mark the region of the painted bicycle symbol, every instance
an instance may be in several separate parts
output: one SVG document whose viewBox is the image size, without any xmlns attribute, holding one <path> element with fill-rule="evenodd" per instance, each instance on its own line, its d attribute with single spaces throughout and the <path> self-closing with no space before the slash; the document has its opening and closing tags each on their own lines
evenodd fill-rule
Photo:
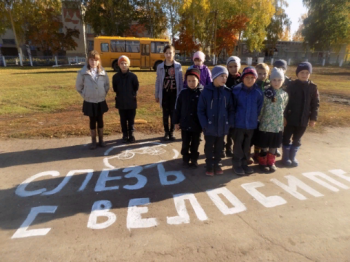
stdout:
<svg viewBox="0 0 350 262">
<path fill-rule="evenodd" d="M 135 155 L 136 154 L 145 154 L 152 155 L 152 156 L 164 154 L 167 151 L 161 147 L 164 147 L 164 145 L 163 145 L 158 145 L 154 146 L 148 146 L 137 149 L 131 149 L 133 150 L 127 149 L 121 153 L 115 156 L 115 158 L 117 158 L 121 160 L 124 160 L 133 158 Z"/>
</svg>

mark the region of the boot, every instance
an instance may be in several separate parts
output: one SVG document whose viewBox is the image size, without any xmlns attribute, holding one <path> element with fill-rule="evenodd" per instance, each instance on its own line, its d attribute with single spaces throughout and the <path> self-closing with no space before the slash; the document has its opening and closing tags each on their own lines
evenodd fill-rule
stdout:
<svg viewBox="0 0 350 262">
<path fill-rule="evenodd" d="M 259 165 L 260 169 L 264 172 L 269 172 L 270 169 L 267 166 L 267 156 L 266 152 L 261 152 L 258 159 L 259 163 Z"/>
<path fill-rule="evenodd" d="M 99 144 L 100 147 L 106 147 L 106 145 L 104 141 L 103 140 L 103 128 L 99 128 L 98 130 Z"/>
<path fill-rule="evenodd" d="M 292 145 L 290 148 L 290 156 L 291 166 L 293 167 L 297 167 L 299 164 L 298 160 L 296 159 L 296 155 L 299 149 L 299 147 L 296 147 Z"/>
<path fill-rule="evenodd" d="M 123 133 L 122 141 L 123 143 L 127 143 L 129 140 L 127 133 Z"/>
<path fill-rule="evenodd" d="M 94 130 L 90 130 L 91 137 L 92 141 L 91 145 L 89 147 L 91 150 L 96 149 L 97 145 L 96 140 L 96 129 L 92 129 Z"/>
<path fill-rule="evenodd" d="M 191 165 L 189 165 L 193 168 L 197 168 L 198 166 L 198 162 L 199 152 L 194 152 L 196 153 L 191 153 Z"/>
<path fill-rule="evenodd" d="M 164 134 L 163 140 L 169 140 L 170 139 L 170 135 L 169 132 L 165 131 L 165 136 Z"/>
<path fill-rule="evenodd" d="M 175 137 L 173 131 L 170 131 L 169 134 L 169 140 L 174 141 L 177 139 Z"/>
<path fill-rule="evenodd" d="M 282 163 L 286 166 L 288 167 L 292 165 L 292 160 L 291 162 L 290 157 L 291 145 L 286 146 L 284 145 L 283 144 L 282 151 Z"/>
<path fill-rule="evenodd" d="M 133 143 L 136 141 L 134 135 L 133 136 L 133 131 L 129 131 L 129 137 L 128 142 Z"/>
<path fill-rule="evenodd" d="M 183 161 L 182 165 L 185 167 L 189 167 L 190 155 L 187 153 L 183 155 Z"/>
<path fill-rule="evenodd" d="M 267 166 L 269 167 L 269 171 L 271 172 L 275 172 L 277 169 L 275 165 L 275 160 L 276 156 L 274 154 L 268 153 L 267 156 Z"/>
<path fill-rule="evenodd" d="M 235 159 L 231 162 L 233 162 L 233 170 L 236 175 L 240 176 L 244 176 L 246 175 L 243 168 L 242 169 L 242 165 L 241 160 Z"/>
</svg>

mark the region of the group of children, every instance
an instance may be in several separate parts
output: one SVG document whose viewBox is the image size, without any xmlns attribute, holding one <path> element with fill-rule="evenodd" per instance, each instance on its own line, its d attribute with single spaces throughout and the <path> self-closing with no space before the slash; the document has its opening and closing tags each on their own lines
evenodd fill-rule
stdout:
<svg viewBox="0 0 350 262">
<path fill-rule="evenodd" d="M 196 52 L 193 57 L 194 64 L 187 69 L 184 81 L 181 64 L 174 60 L 175 50 L 173 46 L 169 45 L 164 48 L 165 61 L 158 65 L 155 87 L 155 100 L 159 103 L 163 112 L 164 140 L 175 140 L 174 129 L 181 129 L 183 165 L 198 168 L 199 147 L 203 131 L 205 142 L 204 151 L 206 159 L 206 175 L 211 176 L 222 174 L 221 161 L 224 156 L 232 157 L 233 172 L 240 176 L 248 175 L 254 172 L 250 166 L 254 161 L 258 163 L 263 172 L 274 172 L 276 168 L 275 164 L 276 156 L 280 156 L 278 149 L 282 146 L 282 163 L 286 166 L 298 166 L 296 155 L 301 145 L 301 138 L 308 126 L 313 127 L 317 120 L 319 104 L 319 97 L 317 86 L 309 80 L 313 65 L 307 62 L 300 63 L 296 70 L 297 79 L 293 81 L 285 75 L 287 68 L 287 62 L 283 60 L 278 60 L 274 62 L 272 71 L 265 63 L 259 64 L 255 67 L 247 66 L 240 74 L 241 61 L 239 57 L 233 56 L 229 57 L 225 66 L 216 66 L 210 71 L 208 67 L 204 65 L 205 55 L 200 51 Z M 124 142 L 134 142 L 134 120 L 137 106 L 136 96 L 139 85 L 137 76 L 129 71 L 130 60 L 125 56 L 118 59 L 118 64 L 121 70 L 113 76 L 113 88 L 116 93 L 116 106 L 119 110 Z M 100 79 L 104 71 L 98 69 L 97 79 L 93 72 L 95 56 L 89 57 L 89 64 L 78 73 L 77 89 L 84 99 L 83 113 L 90 116 L 90 127 L 92 131 L 97 121 L 99 128 L 104 127 L 95 119 L 101 119 L 101 115 L 109 109 L 104 101 L 90 101 L 84 91 L 82 78 L 84 74 L 97 90 L 99 85 L 104 85 L 104 95 L 108 93 L 109 83 L 105 78 Z M 96 148 L 96 138 L 92 138 L 92 145 Z M 253 159 L 251 159 L 251 149 L 254 145 Z M 104 145 L 101 137 L 100 146 Z"/>
</svg>

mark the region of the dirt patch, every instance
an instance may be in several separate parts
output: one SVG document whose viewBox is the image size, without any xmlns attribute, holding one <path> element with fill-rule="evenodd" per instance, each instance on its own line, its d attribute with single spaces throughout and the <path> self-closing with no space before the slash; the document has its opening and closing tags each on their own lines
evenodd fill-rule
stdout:
<svg viewBox="0 0 350 262">
<path fill-rule="evenodd" d="M 321 97 L 323 99 L 325 99 L 325 101 L 335 103 L 345 105 L 349 105 L 350 107 L 350 97 L 345 95 L 331 94 L 322 94 Z"/>
</svg>

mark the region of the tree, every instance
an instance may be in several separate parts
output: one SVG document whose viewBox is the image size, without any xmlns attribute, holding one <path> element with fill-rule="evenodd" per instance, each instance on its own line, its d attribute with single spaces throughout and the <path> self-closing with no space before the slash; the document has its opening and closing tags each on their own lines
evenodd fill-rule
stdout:
<svg viewBox="0 0 350 262">
<path fill-rule="evenodd" d="M 285 28 L 283 32 L 281 34 L 279 38 L 279 40 L 284 41 L 290 41 L 291 39 L 291 35 L 290 28 L 288 27 L 286 28 Z"/>
<path fill-rule="evenodd" d="M 304 25 L 303 22 L 306 18 L 307 17 L 307 13 L 306 13 L 302 15 L 301 16 L 298 21 L 299 22 L 299 26 L 297 31 L 293 34 L 293 41 L 298 41 L 303 42 L 304 40 L 304 38 L 302 34 L 302 30 L 304 29 Z"/>
<path fill-rule="evenodd" d="M 346 43 L 350 43 L 350 15 L 349 17 L 350 9 L 350 2 L 347 0 L 303 0 L 304 4 L 309 8 L 308 15 L 304 20 L 304 29 L 302 30 L 302 34 L 305 40 L 312 49 L 331 50 L 331 46 L 338 46 Z"/>
<path fill-rule="evenodd" d="M 183 3 L 183 0 L 162 0 L 162 3 L 163 9 L 167 17 L 167 24 L 171 31 L 171 39 L 173 44 L 175 44 L 175 37 L 177 34 L 179 30 L 180 15 L 180 11 L 179 11 Z"/>
</svg>

